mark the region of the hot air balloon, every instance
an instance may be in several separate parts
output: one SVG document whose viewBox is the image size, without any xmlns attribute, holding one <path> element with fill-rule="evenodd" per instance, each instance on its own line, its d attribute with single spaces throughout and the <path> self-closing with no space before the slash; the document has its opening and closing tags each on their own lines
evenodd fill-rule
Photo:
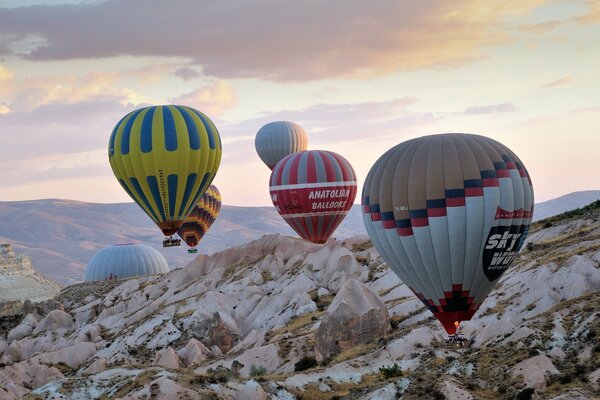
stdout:
<svg viewBox="0 0 600 400">
<path fill-rule="evenodd" d="M 271 169 L 282 159 L 289 154 L 306 150 L 308 143 L 308 138 L 303 128 L 293 122 L 283 121 L 275 121 L 267 124 L 260 128 L 255 138 L 255 147 L 259 156 L 266 165 Z"/>
<path fill-rule="evenodd" d="M 194 248 L 199 242 L 213 223 L 220 212 L 221 204 L 221 196 L 216 186 L 211 185 L 200 198 L 197 204 L 192 210 L 185 220 L 182 226 L 178 229 L 177 233 L 191 249 L 188 249 L 188 253 L 197 253 L 197 249 Z"/>
<path fill-rule="evenodd" d="M 120 244 L 104 248 L 94 255 L 87 265 L 85 273 L 85 280 L 89 281 L 121 279 L 139 276 L 147 276 L 157 274 L 164 274 L 169 272 L 169 267 L 167 262 L 163 255 L 152 247 L 142 244 Z"/>
<path fill-rule="evenodd" d="M 531 180 L 523 164 L 513 152 L 501 143 L 486 137 L 477 135 L 452 133 L 422 137 L 404 142 L 390 149 L 373 165 L 365 181 L 362 196 L 363 221 L 373 244 L 391 268 L 427 307 L 441 323 L 450 335 L 455 335 L 461 321 L 470 320 L 506 269 L 510 266 L 524 242 L 532 217 L 534 200 Z"/>
<path fill-rule="evenodd" d="M 328 151 L 315 150 L 294 153 L 281 160 L 272 171 L 270 181 L 270 192 L 273 203 L 279 213 L 285 220 L 303 239 L 316 243 L 325 243 L 344 218 L 352 206 L 357 190 L 357 183 L 354 170 L 347 160 L 338 154 Z"/>
<path fill-rule="evenodd" d="M 175 233 L 212 181 L 217 171 L 221 157 L 221 140 L 216 127 L 206 115 L 190 107 L 167 105 L 146 107 L 134 111 L 128 114 L 115 126 L 109 141 L 109 161 L 115 175 L 122 187 L 158 226 L 167 237 Z M 171 238 L 162 243 L 166 246 L 179 245 L 178 240 Z"/>
</svg>

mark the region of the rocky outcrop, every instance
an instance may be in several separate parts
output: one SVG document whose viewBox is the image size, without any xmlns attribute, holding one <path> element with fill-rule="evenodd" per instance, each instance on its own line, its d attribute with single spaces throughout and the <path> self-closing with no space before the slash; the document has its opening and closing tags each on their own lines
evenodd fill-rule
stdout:
<svg viewBox="0 0 600 400">
<path fill-rule="evenodd" d="M 332 302 L 323 318 L 316 334 L 315 351 L 319 361 L 326 360 L 335 355 L 357 345 L 373 341 L 377 341 L 386 337 L 386 333 L 389 326 L 389 317 L 387 309 L 382 300 L 365 285 L 354 279 L 349 279 L 344 284 Z"/>
<path fill-rule="evenodd" d="M 34 302 L 44 301 L 53 297 L 61 290 L 57 284 L 46 279 L 35 272 L 31 265 L 30 259 L 23 255 L 16 254 L 10 244 L 0 244 L 0 316 L 17 314 L 21 308 L 20 302 L 27 300 Z"/>
<path fill-rule="evenodd" d="M 512 371 L 512 376 L 515 378 L 520 377 L 523 379 L 525 386 L 541 390 L 545 389 L 547 384 L 546 380 L 549 375 L 560 373 L 553 364 L 551 360 L 545 355 L 539 355 L 525 360 L 515 365 Z"/>
<path fill-rule="evenodd" d="M 235 330 L 235 325 L 232 330 L 233 323 L 228 323 L 222 319 L 220 313 L 216 312 L 209 318 L 202 319 L 191 325 L 191 330 L 194 336 L 211 347 L 216 346 L 220 349 L 222 353 L 226 353 L 239 341 L 239 335 Z"/>
</svg>

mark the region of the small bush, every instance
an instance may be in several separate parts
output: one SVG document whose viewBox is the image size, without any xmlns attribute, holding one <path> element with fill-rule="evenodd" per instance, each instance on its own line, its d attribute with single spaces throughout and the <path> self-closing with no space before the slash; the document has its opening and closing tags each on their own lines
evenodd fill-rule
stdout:
<svg viewBox="0 0 600 400">
<path fill-rule="evenodd" d="M 313 357 L 309 357 L 305 356 L 297 362 L 295 364 L 295 372 L 303 371 L 313 367 L 317 365 L 317 360 Z"/>
<path fill-rule="evenodd" d="M 258 377 L 262 376 L 266 374 L 267 370 L 264 366 L 261 366 L 251 365 L 250 370 L 250 376 L 253 377 Z"/>
<path fill-rule="evenodd" d="M 395 364 L 385 367 L 387 366 L 380 367 L 379 370 L 380 374 L 385 378 L 383 379 L 388 379 L 402 376 L 402 371 L 401 367 L 397 364 L 395 362 Z"/>
</svg>

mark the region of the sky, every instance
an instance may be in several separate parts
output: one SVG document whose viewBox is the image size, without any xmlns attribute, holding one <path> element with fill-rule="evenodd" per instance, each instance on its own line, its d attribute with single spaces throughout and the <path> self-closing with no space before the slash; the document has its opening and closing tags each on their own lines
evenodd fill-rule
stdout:
<svg viewBox="0 0 600 400">
<path fill-rule="evenodd" d="M 362 1 L 350 0 L 170 1 L 144 0 L 0 0 L 0 201 L 58 198 L 104 203 L 131 201 L 113 176 L 106 151 L 111 130 L 121 117 L 134 109 L 153 104 L 184 104 L 198 109 L 214 120 L 223 141 L 223 159 L 214 183 L 222 193 L 224 204 L 242 206 L 271 206 L 268 190 L 269 171 L 254 150 L 254 137 L 260 126 L 275 120 L 290 120 L 302 125 L 309 137 L 309 149 L 333 150 L 345 157 L 355 168 L 360 188 L 372 164 L 389 148 L 408 139 L 435 133 L 458 132 L 482 134 L 504 143 L 520 157 L 532 177 L 537 203 L 578 190 L 600 189 L 600 0 L 482 0 Z"/>
</svg>

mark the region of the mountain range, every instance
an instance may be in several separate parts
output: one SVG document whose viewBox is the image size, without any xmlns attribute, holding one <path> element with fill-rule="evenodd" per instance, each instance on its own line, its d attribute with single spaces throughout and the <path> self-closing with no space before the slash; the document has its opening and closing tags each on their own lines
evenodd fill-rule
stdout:
<svg viewBox="0 0 600 400">
<path fill-rule="evenodd" d="M 166 258 L 172 268 L 182 267 L 194 259 L 195 255 L 187 253 L 185 245 L 166 249 L 162 247 L 162 237 L 159 230 L 135 203 L 100 204 L 58 199 L 45 199 L 28 201 L 0 202 L 0 243 L 11 243 L 15 251 L 29 257 L 35 269 L 46 277 L 62 284 L 68 284 L 83 281 L 86 264 L 97 251 L 112 244 L 135 242 L 147 244 L 159 250 Z M 198 246 L 199 253 L 210 254 L 258 239 L 264 235 L 275 234 L 297 236 L 273 207 L 241 207 L 224 205 L 216 221 Z M 589 203 L 600 198 L 600 190 L 573 193 L 535 205 L 534 220 L 548 217 Z M 365 233 L 359 205 L 355 205 L 333 235 L 341 239 Z"/>
</svg>

